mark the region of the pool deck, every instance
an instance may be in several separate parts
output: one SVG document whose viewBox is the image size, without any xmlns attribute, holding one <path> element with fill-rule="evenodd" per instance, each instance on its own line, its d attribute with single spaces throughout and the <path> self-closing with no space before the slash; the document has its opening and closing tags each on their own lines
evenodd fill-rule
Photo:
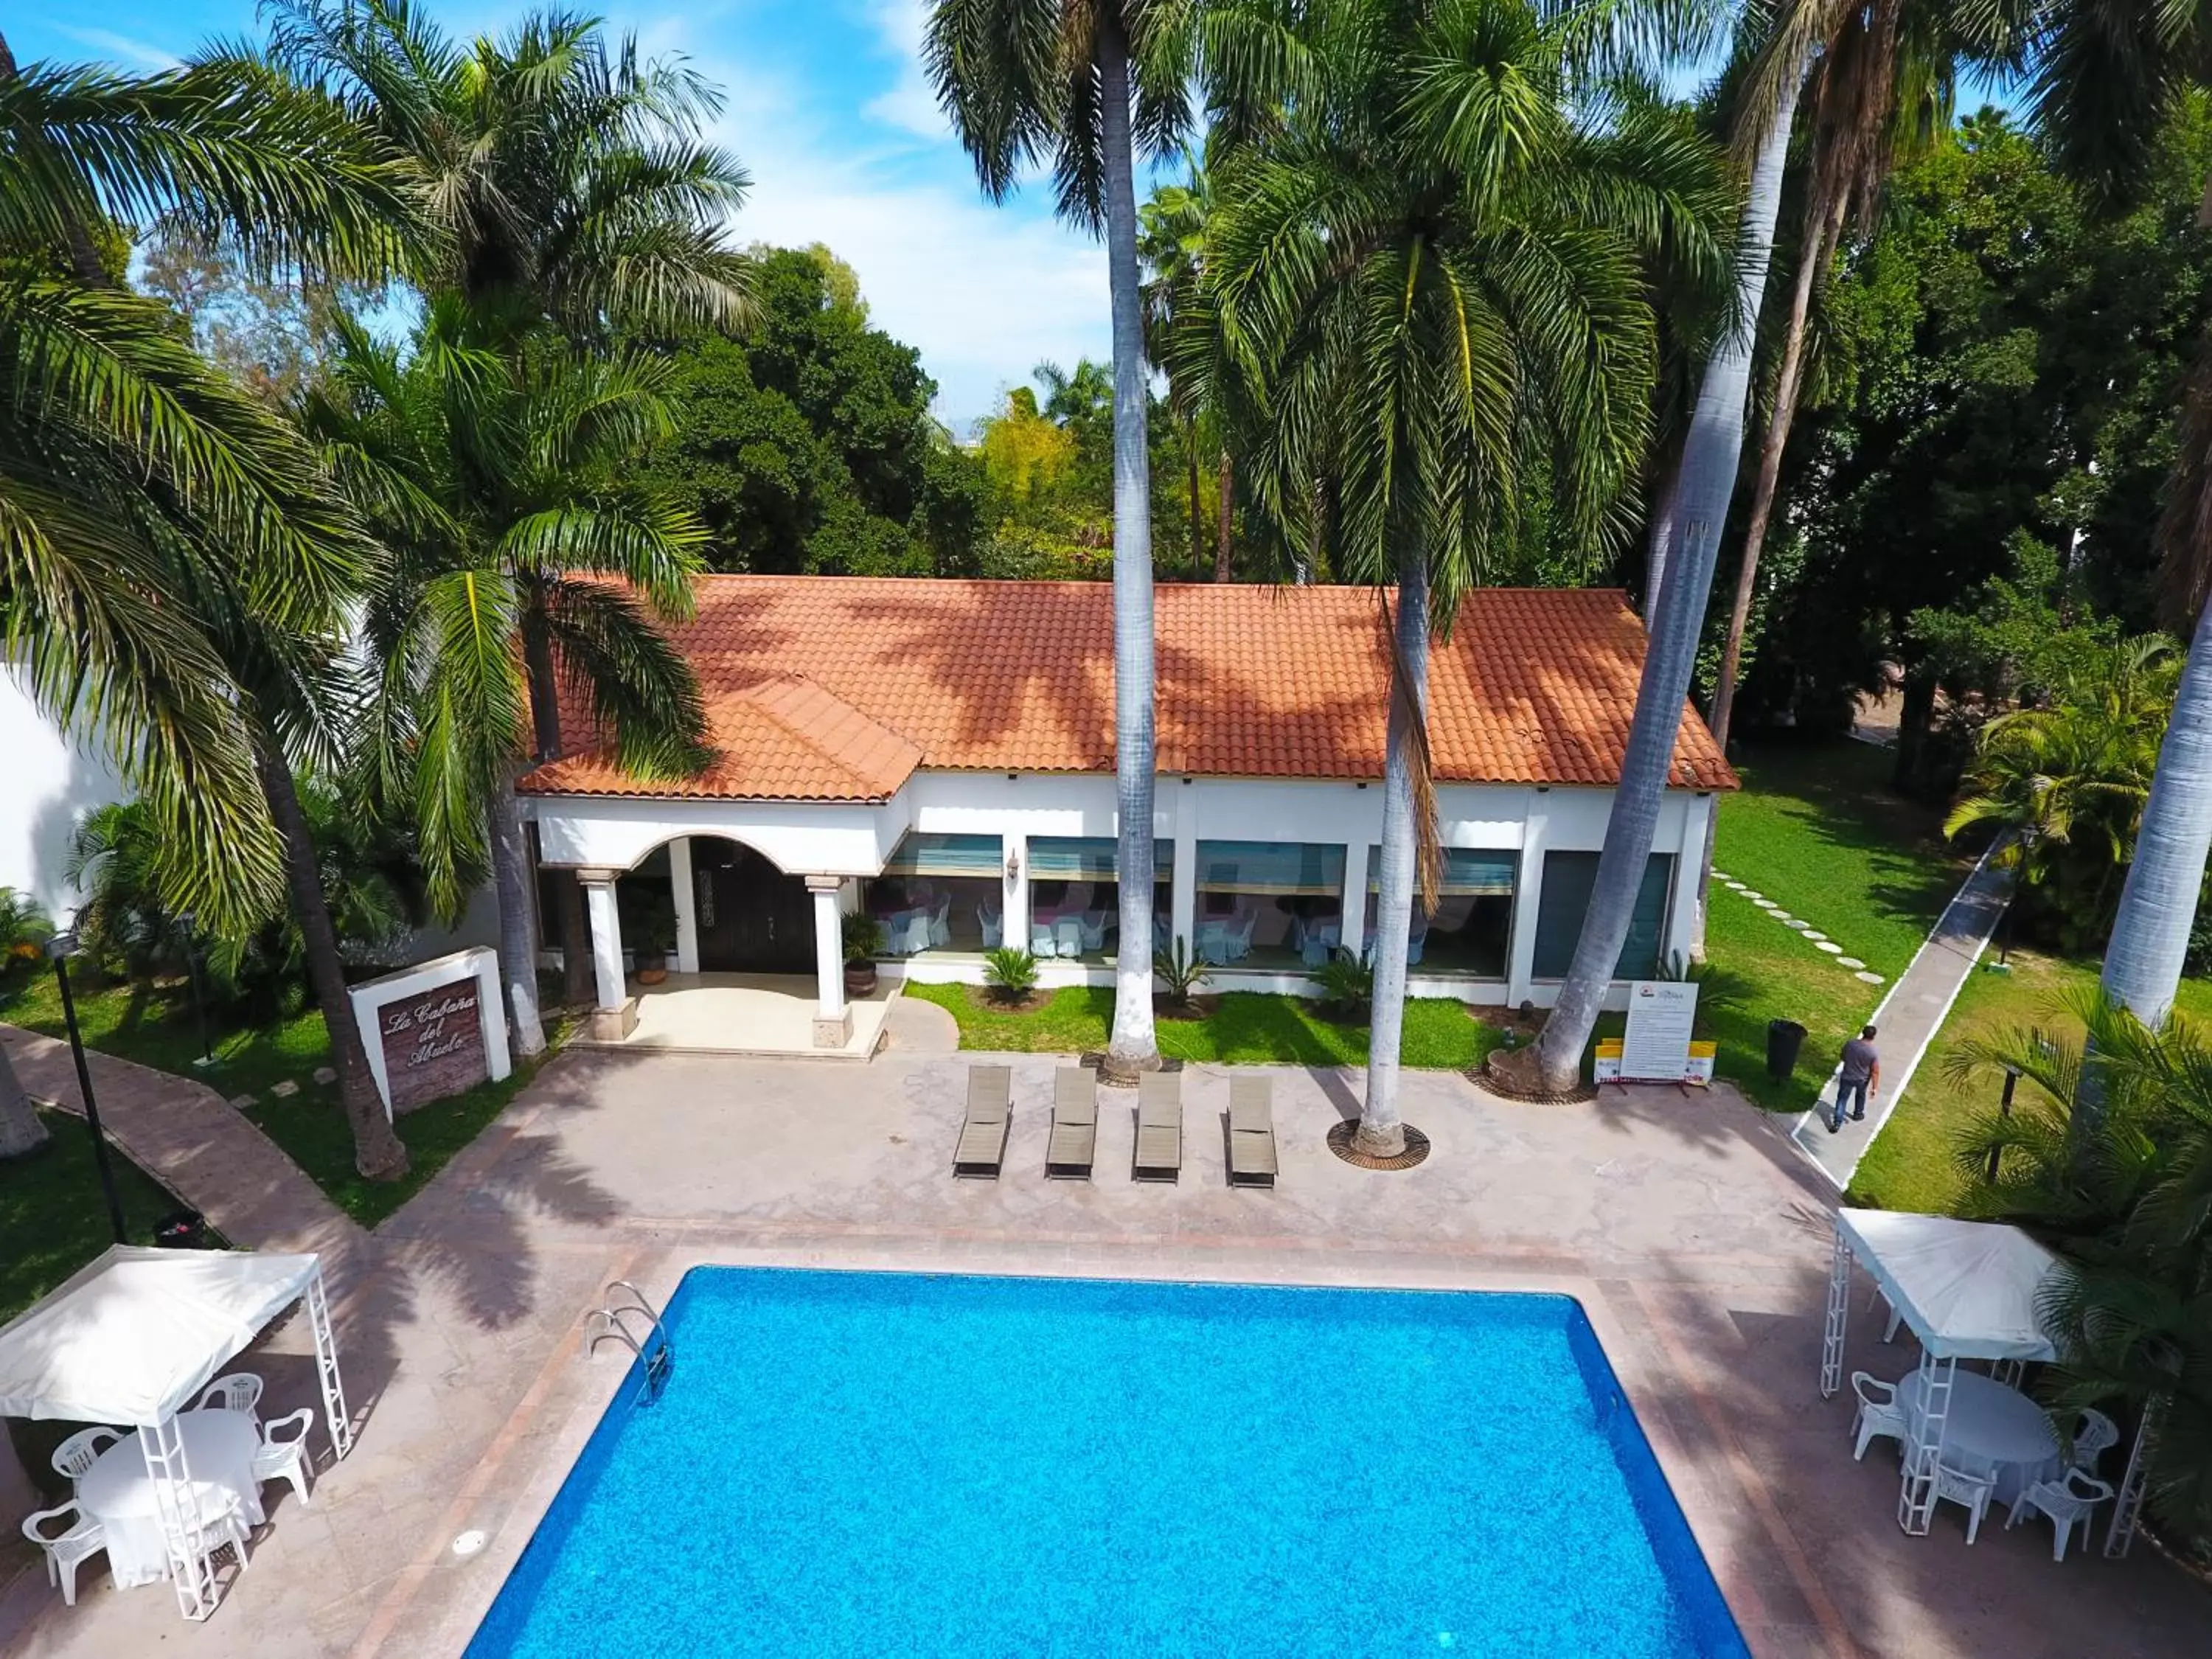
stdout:
<svg viewBox="0 0 2212 1659">
<path fill-rule="evenodd" d="M 1896 1462 L 1883 1443 L 1850 1461 L 1848 1395 L 1823 1402 L 1815 1386 L 1832 1194 L 1765 1116 L 1725 1091 L 1612 1091 L 1591 1106 L 1534 1108 L 1496 1101 L 1455 1075 L 1408 1073 L 1404 1111 L 1435 1143 L 1429 1163 L 1408 1173 L 1360 1172 L 1326 1151 L 1325 1130 L 1357 1109 L 1357 1074 L 1276 1071 L 1282 1178 L 1274 1193 L 1228 1189 L 1221 1177 L 1228 1071 L 1202 1065 L 1187 1072 L 1186 1170 L 1176 1187 L 1130 1182 L 1131 1095 L 1105 1096 L 1095 1182 L 1048 1182 L 1041 1174 L 1054 1059 L 1016 1055 L 1014 1126 L 1002 1181 L 954 1182 L 949 1171 L 969 1058 L 924 1054 L 894 1034 L 892 1049 L 866 1066 L 604 1050 L 573 1053 L 550 1065 L 494 1127 L 375 1235 L 349 1234 L 333 1252 L 341 1354 L 362 1431 L 351 1458 L 322 1472 L 310 1509 L 271 1489 L 272 1524 L 212 1620 L 187 1627 L 164 1589 L 114 1592 L 94 1561 L 69 1611 L 33 1565 L 0 1595 L 0 1651 L 29 1659 L 254 1654 L 258 1659 L 432 1659 L 459 1654 L 625 1369 L 615 1346 L 586 1355 L 584 1316 L 609 1278 L 633 1277 L 658 1298 L 700 1262 L 1566 1291 L 1585 1305 L 1755 1654 L 2118 1658 L 2202 1653 L 2212 1595 L 2142 1547 L 2124 1563 L 2079 1554 L 2054 1565 L 2045 1523 L 2007 1534 L 1996 1513 L 1971 1549 L 1956 1506 L 1942 1506 L 1931 1537 L 1908 1540 L 1895 1526 Z M 272 1413 L 313 1396 L 305 1329 L 295 1320 L 245 1363 L 268 1376 Z M 1884 1349 L 1860 1291 L 1849 1364 L 1896 1376 L 1911 1363 L 1908 1342 Z M 1368 1433 L 1357 1400 L 1338 1401 L 1349 1446 Z M 479 1553 L 456 1558 L 450 1542 L 471 1529 L 488 1535 Z M 1375 1454 L 1405 1455 L 1388 1424 Z M 702 1459 L 743 1455 L 743 1447 L 702 1447 Z"/>
</svg>

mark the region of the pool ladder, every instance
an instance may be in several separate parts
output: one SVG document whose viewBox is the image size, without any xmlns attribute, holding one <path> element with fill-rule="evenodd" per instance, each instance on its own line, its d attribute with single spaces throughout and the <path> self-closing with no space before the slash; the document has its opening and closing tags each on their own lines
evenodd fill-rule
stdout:
<svg viewBox="0 0 2212 1659">
<path fill-rule="evenodd" d="M 589 1346 L 593 1352 L 600 1341 L 614 1337 L 629 1347 L 643 1366 L 645 1395 L 648 1400 L 658 1400 L 672 1364 L 672 1346 L 659 1310 L 631 1281 L 617 1279 L 607 1285 L 607 1300 L 591 1315 L 600 1324 Z M 641 1337 L 630 1322 L 641 1316 L 645 1322 Z"/>
</svg>

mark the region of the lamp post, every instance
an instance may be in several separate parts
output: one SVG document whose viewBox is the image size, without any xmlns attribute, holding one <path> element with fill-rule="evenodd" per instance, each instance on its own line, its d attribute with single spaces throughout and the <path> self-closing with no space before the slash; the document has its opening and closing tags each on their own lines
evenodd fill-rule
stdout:
<svg viewBox="0 0 2212 1659">
<path fill-rule="evenodd" d="M 192 1063 L 196 1068 L 208 1068 L 217 1063 L 210 1045 L 201 975 L 200 957 L 196 933 L 196 919 L 193 912 L 186 911 L 177 916 L 178 924 L 185 933 L 188 969 L 201 1054 Z"/>
<path fill-rule="evenodd" d="M 115 1242 L 119 1244 L 128 1243 L 122 1206 L 107 1152 L 74 1004 L 66 963 L 79 949 L 78 935 L 71 929 L 55 933 L 46 942 L 45 950 L 55 966 L 66 1027 L 92 1140 L 96 1166 L 111 1219 Z"/>
<path fill-rule="evenodd" d="M 2000 1103 L 2000 1115 L 2006 1119 L 2011 1115 L 2016 1085 L 2022 1074 L 2019 1067 L 2008 1063 L 2004 1066 L 2005 1078 Z M 2000 1168 L 2002 1146 L 1992 1146 L 1988 1156 L 1985 1179 L 1993 1183 L 1997 1180 Z"/>
</svg>

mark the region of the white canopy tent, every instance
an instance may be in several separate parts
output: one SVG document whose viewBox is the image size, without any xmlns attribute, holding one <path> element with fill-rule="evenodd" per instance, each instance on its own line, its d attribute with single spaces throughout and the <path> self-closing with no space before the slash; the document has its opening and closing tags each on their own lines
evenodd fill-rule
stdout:
<svg viewBox="0 0 2212 1659">
<path fill-rule="evenodd" d="M 136 1425 L 159 1504 L 180 1607 L 188 1619 L 204 1619 L 219 1599 L 209 1555 L 210 1518 L 203 1516 L 175 1420 L 177 1413 L 280 1313 L 304 1297 L 309 1311 L 328 1429 L 337 1456 L 350 1450 L 351 1437 L 319 1259 L 315 1255 L 158 1249 L 117 1245 L 0 1330 L 0 1415 Z"/>
<path fill-rule="evenodd" d="M 1837 1213 L 1820 1380 L 1822 1397 L 1832 1397 L 1841 1387 L 1852 1261 L 1864 1265 L 1898 1316 L 1918 1338 L 1921 1410 L 1906 1446 L 1899 1511 L 1900 1527 L 1916 1536 L 1929 1531 L 1935 1504 L 1935 1471 L 1943 1449 L 1951 1395 L 1959 1360 L 1984 1360 L 2000 1371 L 2057 1357 L 2038 1309 L 2046 1285 L 2063 1269 L 2060 1259 L 2016 1227 L 1930 1215 L 1846 1209 Z M 2124 1549 L 2142 1487 L 2132 1462 L 2116 1514 L 2109 1553 Z"/>
</svg>

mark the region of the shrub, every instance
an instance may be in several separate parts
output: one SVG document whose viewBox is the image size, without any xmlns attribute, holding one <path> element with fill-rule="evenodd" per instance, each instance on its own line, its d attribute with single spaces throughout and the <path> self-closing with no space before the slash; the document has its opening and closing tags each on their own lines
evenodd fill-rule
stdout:
<svg viewBox="0 0 2212 1659">
<path fill-rule="evenodd" d="M 1155 975 L 1165 985 L 1169 999 L 1177 1004 L 1187 1004 L 1198 987 L 1208 981 L 1211 973 L 1205 961 L 1191 953 L 1188 940 L 1176 939 L 1170 948 L 1155 951 L 1153 963 Z"/>
<path fill-rule="evenodd" d="M 9 887 L 0 886 L 0 969 L 16 960 L 35 959 L 41 954 L 46 940 L 52 936 L 54 928 L 44 912 L 30 896 Z"/>
<path fill-rule="evenodd" d="M 1350 1012 L 1364 1012 L 1372 1003 L 1374 975 L 1371 956 L 1338 947 L 1316 975 L 1325 1005 Z"/>
<path fill-rule="evenodd" d="M 1038 975 L 1036 959 L 1027 951 L 1004 945 L 986 954 L 985 980 L 993 1000 L 1006 1003 L 1019 1002 L 1036 988 Z"/>
<path fill-rule="evenodd" d="M 872 962 L 883 949 L 886 931 L 878 919 L 864 912 L 845 913 L 841 924 L 844 961 L 850 963 Z"/>
</svg>

